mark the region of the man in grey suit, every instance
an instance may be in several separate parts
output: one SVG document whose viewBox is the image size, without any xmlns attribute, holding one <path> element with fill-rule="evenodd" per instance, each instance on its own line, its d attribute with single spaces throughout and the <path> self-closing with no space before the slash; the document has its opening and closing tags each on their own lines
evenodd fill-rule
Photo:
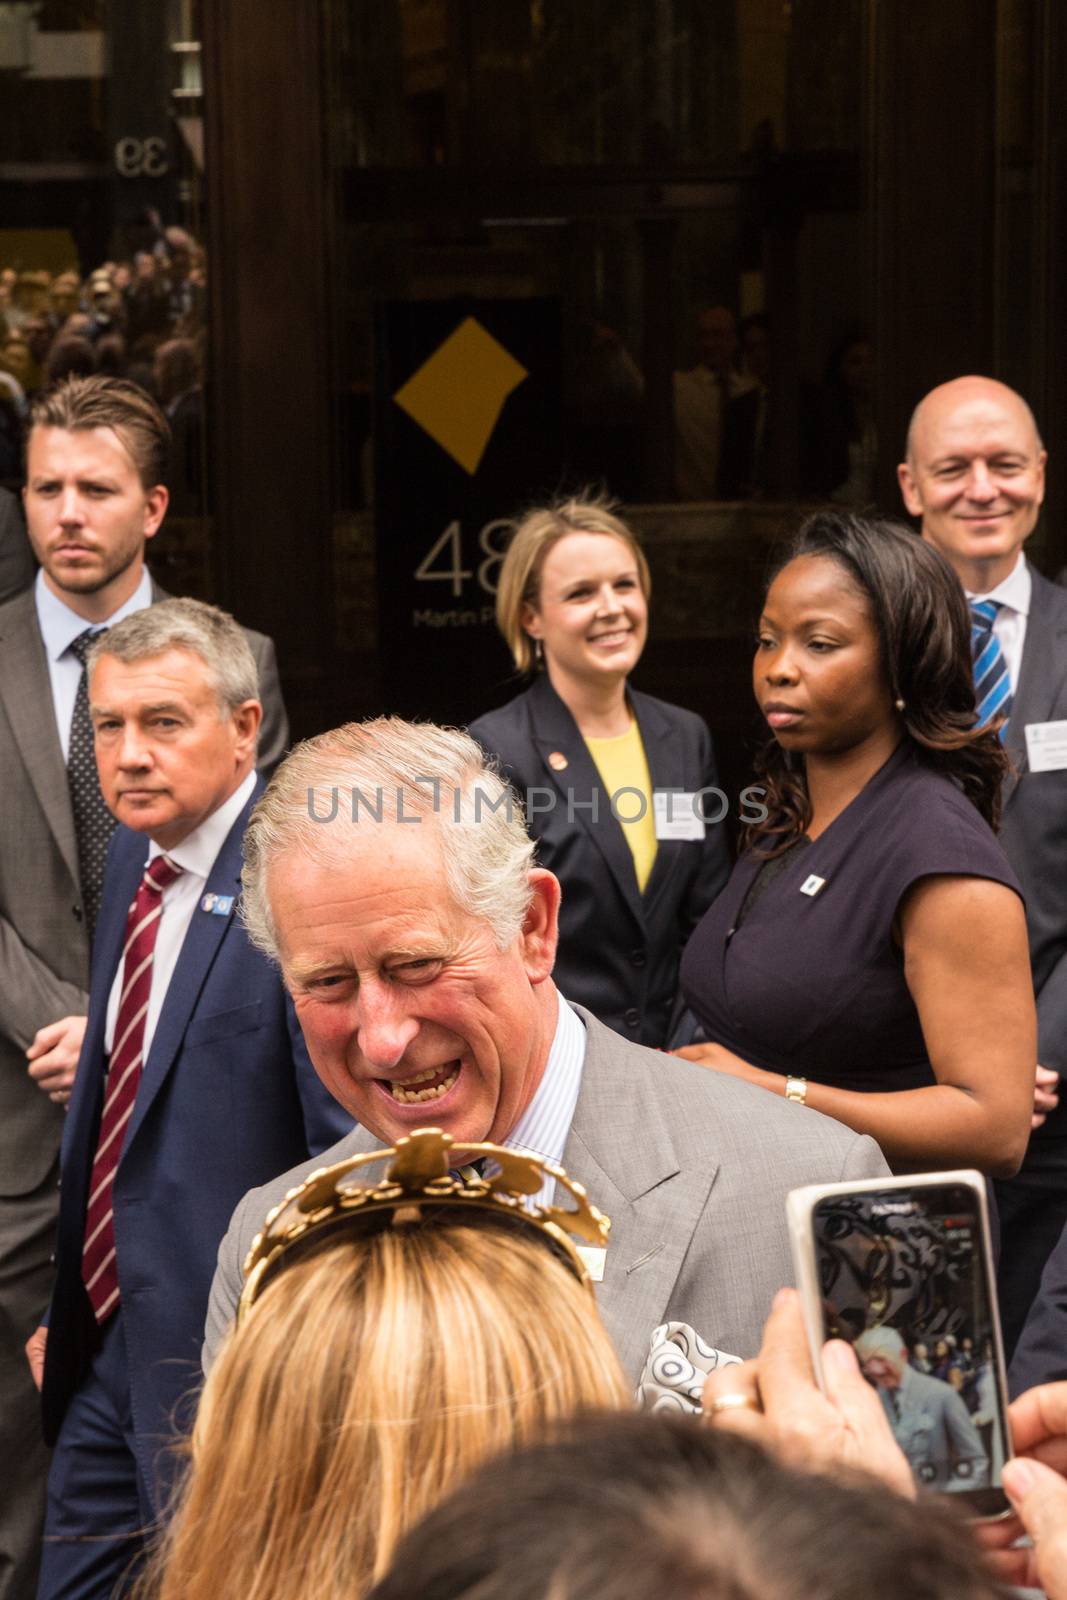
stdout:
<svg viewBox="0 0 1067 1600">
<path fill-rule="evenodd" d="M 35 568 L 32 554 L 16 496 L 0 486 L 0 604 L 28 587 L 33 579 Z"/>
<path fill-rule="evenodd" d="M 92 908 L 112 823 L 99 792 L 80 659 L 91 634 L 165 597 L 144 568 L 144 548 L 163 522 L 168 498 L 162 483 L 168 445 L 166 419 L 145 392 L 119 379 L 72 379 L 34 402 L 27 451 L 26 511 L 29 536 L 42 569 L 31 587 L 0 606 L 0 757 L 4 810 L 0 844 L 0 1459 L 12 1467 L 0 1501 L 0 1600 L 21 1600 L 34 1595 L 46 1468 L 37 1397 L 21 1349 L 48 1306 L 57 1205 L 58 1154 L 63 1119 L 85 1026 Z M 288 737 L 271 641 L 251 634 L 268 730 L 259 745 L 260 764 L 277 763 Z M 75 794 L 74 754 L 81 756 Z"/>
<path fill-rule="evenodd" d="M 906 1343 L 896 1330 L 885 1325 L 862 1333 L 854 1346 L 864 1374 L 877 1389 L 893 1434 L 908 1460 L 918 1483 L 925 1488 L 944 1491 L 984 1487 L 989 1481 L 990 1464 L 977 1429 L 961 1396 L 947 1383 L 910 1367 Z"/>
<path fill-rule="evenodd" d="M 1036 1295 L 1044 1264 L 1067 1222 L 1067 1098 L 1059 1095 L 1059 1076 L 1067 1071 L 1067 593 L 1045 579 L 1024 557 L 1023 546 L 1036 524 L 1044 496 L 1046 455 L 1032 412 L 1022 397 L 1001 383 L 973 375 L 948 382 L 926 395 L 914 412 L 899 478 L 907 510 L 921 518 L 922 536 L 944 554 L 961 578 L 977 622 L 980 706 L 987 695 L 1008 718 L 1002 736 L 1015 770 L 1005 784 L 1001 841 L 1024 890 L 1039 1030 L 1033 1131 L 1020 1173 L 995 1185 L 1001 1231 L 999 1291 L 1005 1345 L 1009 1357 Z"/>
<path fill-rule="evenodd" d="M 328 1152 L 244 1197 L 222 1242 L 208 1315 L 204 1361 L 210 1361 L 234 1314 L 247 1250 L 269 1207 L 314 1167 L 386 1144 L 420 1126 L 436 1125 L 463 1143 L 489 1138 L 563 1165 L 613 1221 L 597 1294 L 601 1311 L 627 1370 L 637 1376 L 654 1328 L 668 1319 L 686 1320 L 718 1348 L 746 1357 L 755 1353 L 774 1292 L 792 1277 L 784 1212 L 787 1191 L 806 1182 L 881 1176 L 887 1169 L 875 1143 L 815 1113 L 736 1080 L 623 1040 L 560 995 L 552 981 L 561 886 L 549 871 L 532 866 L 533 847 L 512 797 L 473 739 L 457 731 L 384 719 L 323 734 L 291 755 L 276 774 L 245 835 L 244 916 L 253 941 L 279 960 L 316 1070 L 331 1093 L 362 1125 Z"/>
</svg>

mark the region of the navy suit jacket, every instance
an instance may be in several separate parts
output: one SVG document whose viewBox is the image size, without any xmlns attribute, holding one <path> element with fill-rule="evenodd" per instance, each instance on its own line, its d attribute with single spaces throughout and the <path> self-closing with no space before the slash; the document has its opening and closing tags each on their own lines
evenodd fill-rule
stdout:
<svg viewBox="0 0 1067 1600">
<path fill-rule="evenodd" d="M 1019 679 L 1004 740 L 1017 772 L 1006 783 L 1000 841 L 1022 885 L 1025 896 L 1039 1028 L 1038 1061 L 1067 1077 L 1067 769 L 1034 773 L 1029 768 L 1025 735 L 1026 725 L 1067 719 L 1067 593 L 1031 568 L 1033 587 Z M 1067 1183 L 1067 1093 L 1061 1084 L 1061 1104 L 1031 1140 L 1023 1171 L 1037 1165 L 1062 1167 Z"/>
<path fill-rule="evenodd" d="M 244 832 L 262 781 L 219 850 L 205 892 L 234 898 L 229 915 L 195 909 L 158 1019 L 116 1173 L 113 1198 L 117 1262 L 139 1464 L 146 1483 L 157 1483 L 156 1453 L 181 1419 L 180 1403 L 198 1379 L 200 1343 L 217 1250 L 233 1209 L 244 1193 L 335 1142 L 353 1123 L 314 1075 L 292 1007 L 275 967 L 252 946 L 236 914 Z M 104 1035 L 109 992 L 122 952 L 128 911 L 147 860 L 149 839 L 120 826 L 112 838 L 95 941 L 87 1029 L 63 1136 L 56 1282 L 51 1306 L 42 1397 L 46 1438 L 54 1442 L 67 1406 L 81 1381 L 95 1342 L 94 1323 L 80 1271 L 86 1209 L 106 1079 Z"/>
<path fill-rule="evenodd" d="M 561 879 L 560 944 L 554 976 L 562 993 L 626 1038 L 657 1048 L 666 1044 L 676 992 L 680 954 L 690 932 L 728 878 L 729 860 L 724 823 L 708 824 L 705 839 L 661 841 L 644 893 L 639 892 L 632 856 L 622 828 L 611 813 L 598 770 L 568 708 L 544 674 L 513 701 L 473 722 L 469 731 L 492 756 L 525 803 L 528 790 L 541 790 L 529 808 L 528 827 L 537 844 L 537 861 Z M 718 785 L 714 753 L 707 726 L 698 715 L 632 689 L 627 693 L 641 734 L 653 788 L 693 792 Z M 704 799 L 706 815 L 715 816 L 721 807 L 713 795 Z M 599 801 L 596 821 L 589 806 L 595 792 Z"/>
</svg>

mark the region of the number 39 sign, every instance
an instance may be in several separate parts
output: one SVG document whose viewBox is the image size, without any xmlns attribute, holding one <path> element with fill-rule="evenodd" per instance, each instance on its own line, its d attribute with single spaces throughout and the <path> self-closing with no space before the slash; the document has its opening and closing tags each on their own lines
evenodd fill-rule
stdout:
<svg viewBox="0 0 1067 1600">
<path fill-rule="evenodd" d="M 375 515 L 381 646 L 387 704 L 393 712 L 463 724 L 515 690 L 509 657 L 494 625 L 494 603 L 501 564 L 516 514 L 551 495 L 560 478 L 560 322 L 558 301 L 541 298 L 527 300 L 394 303 L 381 307 L 377 322 L 375 409 Z"/>
</svg>

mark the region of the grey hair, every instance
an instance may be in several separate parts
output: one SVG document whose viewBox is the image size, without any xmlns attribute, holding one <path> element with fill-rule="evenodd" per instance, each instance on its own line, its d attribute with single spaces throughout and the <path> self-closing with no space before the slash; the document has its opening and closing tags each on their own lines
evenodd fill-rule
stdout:
<svg viewBox="0 0 1067 1600">
<path fill-rule="evenodd" d="M 891 1360 L 902 1367 L 908 1362 L 908 1346 L 899 1331 L 889 1326 L 879 1326 L 865 1331 L 855 1341 L 854 1348 L 858 1358 L 878 1356 Z"/>
<path fill-rule="evenodd" d="M 226 716 L 247 701 L 259 699 L 257 667 L 244 630 L 229 614 L 211 605 L 189 598 L 172 598 L 138 611 L 99 636 L 87 654 L 87 670 L 90 676 L 101 656 L 108 655 L 130 664 L 174 649 L 187 650 L 199 656 L 207 667 L 220 702 L 220 716 Z"/>
<path fill-rule="evenodd" d="M 242 916 L 252 943 L 278 962 L 278 940 L 267 887 L 270 866 L 281 857 L 298 851 L 325 865 L 345 861 L 354 840 L 367 840 L 369 830 L 384 823 L 433 821 L 437 828 L 447 886 L 457 906 L 490 925 L 498 949 L 506 949 L 519 934 L 532 897 L 528 876 L 534 853 L 518 801 L 475 740 L 459 729 L 382 717 L 334 729 L 297 745 L 278 769 L 255 808 L 245 839 Z"/>
</svg>

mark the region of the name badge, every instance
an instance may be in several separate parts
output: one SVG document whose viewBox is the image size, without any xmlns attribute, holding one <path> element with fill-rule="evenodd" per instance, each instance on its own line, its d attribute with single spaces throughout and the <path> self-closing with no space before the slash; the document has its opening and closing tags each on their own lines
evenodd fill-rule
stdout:
<svg viewBox="0 0 1067 1600">
<path fill-rule="evenodd" d="M 592 1281 L 597 1282 L 603 1281 L 606 1262 L 606 1249 L 602 1247 L 576 1245 L 577 1252 L 584 1264 Z"/>
<path fill-rule="evenodd" d="M 208 893 L 203 896 L 200 905 L 200 909 L 207 913 L 219 916 L 229 916 L 233 908 L 235 897 Z"/>
<path fill-rule="evenodd" d="M 1025 725 L 1025 735 L 1029 770 L 1034 773 L 1067 769 L 1067 720 Z"/>
<path fill-rule="evenodd" d="M 800 892 L 805 895 L 811 897 L 817 896 L 825 885 L 826 879 L 811 873 L 800 886 Z"/>
<path fill-rule="evenodd" d="M 653 793 L 655 833 L 657 841 L 683 840 L 687 841 L 702 840 L 706 837 L 706 826 L 699 809 L 698 797 L 690 792 L 663 790 L 657 790 Z"/>
</svg>

